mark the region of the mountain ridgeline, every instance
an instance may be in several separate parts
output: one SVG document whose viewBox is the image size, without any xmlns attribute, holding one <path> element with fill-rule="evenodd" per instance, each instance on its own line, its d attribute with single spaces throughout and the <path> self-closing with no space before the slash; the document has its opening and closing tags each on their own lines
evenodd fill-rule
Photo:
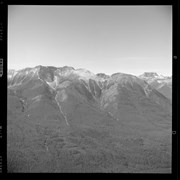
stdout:
<svg viewBox="0 0 180 180">
<path fill-rule="evenodd" d="M 166 96 L 148 82 L 147 74 L 137 77 L 129 74 L 117 73 L 110 76 L 102 73 L 96 74 L 84 69 L 76 69 L 67 66 L 59 68 L 50 66 L 38 66 L 33 68 L 28 68 L 17 71 L 11 70 L 8 71 L 8 171 L 11 172 L 135 172 L 171 172 L 171 138 L 172 116 L 172 108 L 171 99 Z"/>
<path fill-rule="evenodd" d="M 140 78 L 148 82 L 151 86 L 157 90 L 166 97 L 172 102 L 172 76 L 170 77 L 165 77 L 167 76 L 158 75 L 157 73 L 153 73 L 153 72 L 151 73 L 145 73 L 139 76 L 139 78 Z"/>
</svg>

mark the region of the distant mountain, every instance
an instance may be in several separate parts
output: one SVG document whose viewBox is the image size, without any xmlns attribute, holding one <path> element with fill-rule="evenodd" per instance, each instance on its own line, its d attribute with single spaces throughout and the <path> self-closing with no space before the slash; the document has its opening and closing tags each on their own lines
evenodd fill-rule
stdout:
<svg viewBox="0 0 180 180">
<path fill-rule="evenodd" d="M 147 74 L 147 72 L 139 76 L 139 78 L 143 79 L 147 82 L 154 88 L 164 95 L 166 97 L 172 101 L 172 75 L 171 77 L 159 75 L 157 73 L 149 72 Z"/>
<path fill-rule="evenodd" d="M 171 138 L 172 116 L 172 106 L 170 100 L 160 93 L 145 81 L 141 78 L 128 74 L 120 73 L 116 73 L 110 76 L 102 73 L 96 74 L 84 69 L 75 69 L 67 66 L 58 68 L 50 66 L 37 66 L 37 67 L 8 72 L 8 131 L 7 135 L 8 143 L 8 171 L 11 172 L 150 172 L 171 172 Z"/>
<path fill-rule="evenodd" d="M 103 73 L 100 73 L 96 74 L 97 76 L 103 79 L 107 79 L 111 77 L 110 76 Z"/>
</svg>

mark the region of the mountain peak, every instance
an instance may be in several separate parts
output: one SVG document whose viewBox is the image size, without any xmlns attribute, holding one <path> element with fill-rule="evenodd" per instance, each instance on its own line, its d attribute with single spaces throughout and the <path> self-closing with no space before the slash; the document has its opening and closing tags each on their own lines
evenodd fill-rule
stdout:
<svg viewBox="0 0 180 180">
<path fill-rule="evenodd" d="M 81 68 L 74 70 L 74 72 L 73 73 L 77 75 L 86 79 L 90 79 L 90 78 L 94 79 L 96 75 L 88 70 Z"/>
<path fill-rule="evenodd" d="M 96 76 L 97 76 L 104 79 L 107 79 L 111 76 L 104 74 L 106 73 L 97 73 Z"/>
<path fill-rule="evenodd" d="M 75 70 L 73 67 L 69 66 L 64 66 L 59 69 L 68 70 Z"/>
<path fill-rule="evenodd" d="M 153 77 L 152 78 L 160 76 L 155 72 L 145 72 L 141 75 L 139 75 L 145 77 L 149 78 Z"/>
<path fill-rule="evenodd" d="M 165 79 L 169 78 L 160 74 L 158 74 L 155 72 L 146 72 L 144 73 L 143 74 L 139 76 L 139 78 L 148 80 L 159 79 Z"/>
</svg>

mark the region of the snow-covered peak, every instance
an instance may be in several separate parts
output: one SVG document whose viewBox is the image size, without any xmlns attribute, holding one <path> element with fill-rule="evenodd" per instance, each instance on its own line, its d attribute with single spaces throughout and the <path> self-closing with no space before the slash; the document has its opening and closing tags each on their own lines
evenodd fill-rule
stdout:
<svg viewBox="0 0 180 180">
<path fill-rule="evenodd" d="M 155 72 L 146 72 L 141 75 L 138 77 L 145 78 L 158 78 L 160 76 Z"/>
<path fill-rule="evenodd" d="M 93 73 L 85 69 L 84 69 L 80 68 L 82 69 L 77 69 L 72 72 L 77 75 L 77 77 L 78 75 L 80 79 L 84 79 L 87 80 L 92 79 L 96 79 L 96 75 Z"/>
<path fill-rule="evenodd" d="M 72 73 L 74 70 L 70 68 L 59 68 L 54 72 L 57 74 L 61 76 L 69 76 L 71 73 L 72 75 Z"/>
<path fill-rule="evenodd" d="M 33 68 L 27 68 L 18 70 L 14 70 L 12 69 L 8 70 L 8 79 L 10 77 L 11 78 L 15 76 L 17 74 L 23 76 L 24 75 L 28 75 L 30 73 L 35 73 L 40 70 L 38 69 L 41 67 L 37 66 Z"/>
<path fill-rule="evenodd" d="M 36 66 L 36 67 L 30 69 L 30 72 L 36 74 L 34 73 L 38 73 L 41 67 L 40 66 Z"/>
<path fill-rule="evenodd" d="M 160 74 L 154 73 L 145 73 L 141 75 L 138 77 L 148 82 L 149 83 L 151 83 L 155 81 L 159 83 L 163 83 L 161 82 L 166 83 L 172 82 L 172 77 L 164 76 Z"/>
<path fill-rule="evenodd" d="M 148 82 L 149 83 L 153 83 L 151 82 L 158 81 L 156 82 L 161 83 L 163 80 L 163 82 L 167 80 L 168 79 L 170 78 L 165 76 L 164 76 L 160 74 L 158 74 L 154 72 L 147 72 L 139 76 L 139 78 L 144 80 Z"/>
<path fill-rule="evenodd" d="M 155 76 L 144 76 L 144 75 L 148 75 L 144 73 L 144 74 L 138 77 L 141 78 L 143 80 L 145 80 L 148 84 L 161 93 L 166 97 L 169 99 L 173 98 L 172 97 L 172 75 L 171 77 L 160 75 L 157 76 L 157 72 Z"/>
</svg>

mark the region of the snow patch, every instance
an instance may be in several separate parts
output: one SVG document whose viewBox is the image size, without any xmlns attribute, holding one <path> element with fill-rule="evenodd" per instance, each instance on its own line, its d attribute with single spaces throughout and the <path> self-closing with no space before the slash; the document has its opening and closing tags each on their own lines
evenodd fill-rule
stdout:
<svg viewBox="0 0 180 180">
<path fill-rule="evenodd" d="M 29 71 L 35 74 L 38 73 L 39 69 L 39 67 L 34 67 L 36 68 L 33 68 Z"/>
<path fill-rule="evenodd" d="M 85 69 L 77 69 L 72 72 L 80 77 L 78 78 L 80 79 L 87 80 L 92 79 L 96 79 L 96 75 L 93 73 Z"/>
<path fill-rule="evenodd" d="M 149 85 L 147 85 L 144 87 L 144 91 L 147 97 L 149 97 L 149 93 L 152 91 L 149 87 Z"/>
<path fill-rule="evenodd" d="M 58 69 L 55 71 L 58 75 L 63 76 L 68 76 L 75 70 L 71 69 L 61 70 L 62 69 Z"/>
<path fill-rule="evenodd" d="M 55 99 L 60 111 L 60 112 L 63 116 L 65 120 L 67 126 L 68 125 L 69 127 L 69 124 L 66 116 L 62 110 L 62 108 L 59 102 L 58 101 L 58 96 L 56 95 Z"/>
<path fill-rule="evenodd" d="M 90 92 L 90 88 L 88 82 L 86 85 L 82 79 L 81 83 L 82 82 L 86 89 Z"/>
<path fill-rule="evenodd" d="M 55 90 L 56 90 L 58 83 L 58 77 L 56 76 L 54 76 L 54 81 L 50 82 L 46 81 L 46 82 L 49 86 L 50 87 Z"/>
<path fill-rule="evenodd" d="M 44 82 L 39 76 L 39 70 L 38 72 L 37 68 L 33 68 L 36 69 L 32 71 L 36 73 L 33 74 L 37 74 L 38 79 L 44 83 Z"/>
<path fill-rule="evenodd" d="M 64 89 L 60 92 L 58 92 L 59 96 L 59 98 L 60 102 L 64 102 L 68 97 Z"/>
<path fill-rule="evenodd" d="M 70 86 L 71 82 L 69 81 L 65 81 L 61 83 L 58 85 L 58 88 L 68 88 L 66 87 Z"/>
<path fill-rule="evenodd" d="M 107 113 L 111 114 L 109 115 L 113 117 L 113 114 L 110 112 Z"/>
<path fill-rule="evenodd" d="M 42 96 L 43 95 L 39 95 L 33 98 L 31 99 L 36 102 L 36 101 L 40 101 L 40 100 Z"/>
</svg>

